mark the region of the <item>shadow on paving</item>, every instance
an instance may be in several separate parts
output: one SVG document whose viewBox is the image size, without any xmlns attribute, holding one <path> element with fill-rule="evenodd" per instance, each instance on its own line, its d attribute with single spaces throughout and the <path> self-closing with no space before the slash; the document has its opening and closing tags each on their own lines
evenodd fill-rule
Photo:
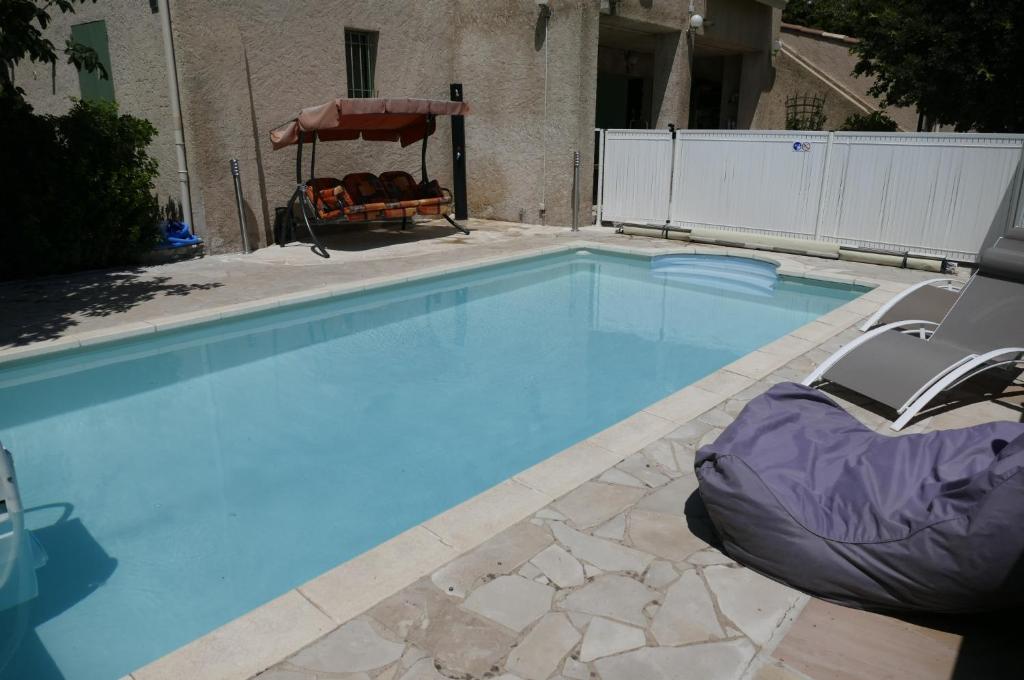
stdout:
<svg viewBox="0 0 1024 680">
<path fill-rule="evenodd" d="M 950 675 L 950 680 L 976 680 L 1020 677 L 1024 666 L 1024 648 L 1020 641 L 1020 621 L 1024 610 L 1014 609 L 1005 611 L 971 615 L 906 617 L 902 620 L 916 625 L 955 634 L 962 638 L 954 667 Z"/>
<path fill-rule="evenodd" d="M 991 401 L 1019 413 L 1019 420 L 1024 421 L 1024 406 L 1017 403 L 1024 394 L 1024 386 L 1017 383 L 1021 376 L 1021 372 L 1006 370 L 1001 371 L 997 370 L 975 376 L 956 387 L 940 395 L 930 404 L 919 412 L 907 426 L 911 427 L 923 420 L 970 405 Z M 819 384 L 819 389 L 832 397 L 846 401 L 884 418 L 890 421 L 895 421 L 899 415 L 896 411 L 865 396 L 834 383 Z M 884 433 L 895 437 L 901 434 L 888 430 Z"/>
<path fill-rule="evenodd" d="M 124 270 L 114 270 L 32 280 L 11 282 L 0 285 L 0 345 L 25 345 L 33 342 L 57 338 L 79 323 L 75 317 L 104 317 L 124 312 L 138 305 L 162 296 L 185 296 L 197 291 L 214 289 L 225 285 L 219 282 L 201 283 L 173 283 L 171 276 L 150 276 L 142 267 Z"/>
<path fill-rule="evenodd" d="M 684 515 L 690 532 L 695 536 L 717 550 L 724 553 L 724 546 L 712 522 L 698 490 L 694 491 L 686 500 L 684 506 Z"/>
<path fill-rule="evenodd" d="M 446 222 L 419 223 L 404 230 L 397 224 L 346 225 L 340 224 L 313 228 L 327 251 L 350 252 L 358 252 L 406 243 L 412 243 L 448 237 L 448 241 L 455 243 L 471 243 L 472 236 L 468 237 L 458 232 Z M 283 247 L 287 248 L 304 247 L 309 248 L 314 245 L 304 226 L 300 224 L 295 227 L 294 236 L 296 240 Z"/>
</svg>

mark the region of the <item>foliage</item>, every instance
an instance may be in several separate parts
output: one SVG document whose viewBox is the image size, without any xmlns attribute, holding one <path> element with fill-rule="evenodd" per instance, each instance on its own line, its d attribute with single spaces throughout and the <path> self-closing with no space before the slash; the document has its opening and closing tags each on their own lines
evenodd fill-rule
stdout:
<svg viewBox="0 0 1024 680">
<path fill-rule="evenodd" d="M 898 127 L 897 122 L 881 111 L 876 110 L 868 114 L 862 114 L 858 113 L 850 115 L 838 129 L 842 131 L 868 131 L 891 132 L 897 131 Z"/>
<path fill-rule="evenodd" d="M 856 26 L 853 13 L 850 9 L 848 0 L 789 0 L 781 16 L 784 22 L 823 30 L 835 33 L 849 35 L 857 35 Z"/>
<path fill-rule="evenodd" d="M 23 101 L 24 91 L 14 83 L 14 66 L 24 59 L 34 62 L 56 64 L 57 58 L 56 48 L 51 41 L 44 37 L 43 32 L 51 22 L 50 8 L 55 7 L 62 13 L 74 13 L 75 5 L 97 0 L 47 0 L 41 4 L 39 0 L 0 0 L 0 100 L 12 98 Z M 105 80 L 109 77 L 94 49 L 68 39 L 65 43 L 63 52 L 68 62 L 80 70 L 99 73 Z"/>
<path fill-rule="evenodd" d="M 851 49 L 860 57 L 854 72 L 875 81 L 870 93 L 881 98 L 884 106 L 916 107 L 929 127 L 933 123 L 954 126 L 958 131 L 1005 132 L 1024 132 L 1024 42 L 1020 38 L 1024 28 L 1024 0 L 790 0 L 782 16 L 785 21 L 850 35 L 861 41 Z"/>
<path fill-rule="evenodd" d="M 147 121 L 118 113 L 116 104 L 105 102 L 78 102 L 63 116 L 37 116 L 24 103 L 0 99 L 0 125 L 8 138 L 0 147 L 0 180 L 5 188 L 4 219 L 0 221 L 0 280 L 130 263 L 157 244 L 159 209 L 152 192 L 158 164 L 145 151 L 157 130 Z"/>
<path fill-rule="evenodd" d="M 859 43 L 852 48 L 860 58 L 854 73 L 876 79 L 870 93 L 880 97 L 885 106 L 916 106 L 927 122 L 954 126 L 958 131 L 1005 132 L 1024 131 L 1024 42 L 1019 38 L 1024 26 L 1024 0 L 969 0 L 962 2 L 923 0 L 850 0 L 846 3 L 856 18 Z"/>
</svg>

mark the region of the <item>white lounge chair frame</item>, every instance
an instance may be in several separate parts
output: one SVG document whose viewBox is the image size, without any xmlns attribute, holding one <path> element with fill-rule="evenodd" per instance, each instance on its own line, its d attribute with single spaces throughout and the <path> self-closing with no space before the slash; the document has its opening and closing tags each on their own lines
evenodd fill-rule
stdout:
<svg viewBox="0 0 1024 680">
<path fill-rule="evenodd" d="M 1024 347 L 1008 347 L 998 349 L 982 354 L 970 354 L 948 366 L 923 385 L 896 411 L 901 415 L 889 427 L 896 432 L 904 428 L 923 408 L 940 394 L 987 370 L 1001 366 L 1017 364 L 1024 366 Z M 921 326 L 939 326 L 935 322 L 920 320 L 908 320 L 887 324 L 870 331 L 852 341 L 838 350 L 800 382 L 806 386 L 812 386 L 833 366 L 853 350 L 885 332 L 909 328 L 900 332 L 916 333 L 925 341 L 934 332 Z"/>
</svg>

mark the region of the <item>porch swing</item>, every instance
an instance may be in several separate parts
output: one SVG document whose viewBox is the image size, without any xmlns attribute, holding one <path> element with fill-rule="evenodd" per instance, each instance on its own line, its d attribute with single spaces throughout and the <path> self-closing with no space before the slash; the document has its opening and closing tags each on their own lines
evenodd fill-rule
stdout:
<svg viewBox="0 0 1024 680">
<path fill-rule="evenodd" d="M 436 131 L 436 115 L 464 116 L 469 113 L 468 104 L 460 101 L 426 100 L 421 99 L 338 98 L 320 105 L 303 109 L 296 118 L 270 132 L 273 150 L 296 144 L 296 187 L 287 203 L 281 228 L 275 230 L 275 240 L 280 246 L 291 240 L 296 220 L 300 219 L 314 244 L 313 251 L 325 258 L 330 257 L 314 230 L 323 226 L 374 221 L 399 222 L 404 230 L 415 215 L 441 216 L 460 232 L 469 234 L 468 230 L 453 219 L 449 212 L 452 201 L 451 192 L 429 177 L 426 166 L 427 139 Z M 333 177 L 317 177 L 315 165 L 317 141 L 358 140 L 399 142 L 404 147 L 421 140 L 421 177 L 419 183 L 405 171 L 389 171 L 377 176 L 367 172 L 351 173 L 339 180 Z M 306 143 L 311 145 L 308 180 L 303 180 L 302 155 Z"/>
</svg>

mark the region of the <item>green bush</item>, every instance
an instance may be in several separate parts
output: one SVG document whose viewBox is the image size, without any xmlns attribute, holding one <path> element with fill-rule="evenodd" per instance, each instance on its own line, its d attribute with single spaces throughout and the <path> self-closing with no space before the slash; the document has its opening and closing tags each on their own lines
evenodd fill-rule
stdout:
<svg viewBox="0 0 1024 680">
<path fill-rule="evenodd" d="M 842 131 L 869 131 L 892 132 L 897 131 L 898 127 L 897 123 L 883 112 L 876 110 L 869 114 L 851 114 L 838 129 Z"/>
<path fill-rule="evenodd" d="M 7 139 L 0 146 L 0 174 L 4 188 L 4 216 L 0 223 L 0 280 L 135 263 L 140 255 L 150 250 L 159 240 L 159 207 L 152 190 L 158 164 L 145 151 L 157 131 L 148 121 L 125 115 L 119 115 L 115 103 L 79 101 L 63 116 L 39 116 L 21 102 L 0 98 L 0 125 Z"/>
</svg>

